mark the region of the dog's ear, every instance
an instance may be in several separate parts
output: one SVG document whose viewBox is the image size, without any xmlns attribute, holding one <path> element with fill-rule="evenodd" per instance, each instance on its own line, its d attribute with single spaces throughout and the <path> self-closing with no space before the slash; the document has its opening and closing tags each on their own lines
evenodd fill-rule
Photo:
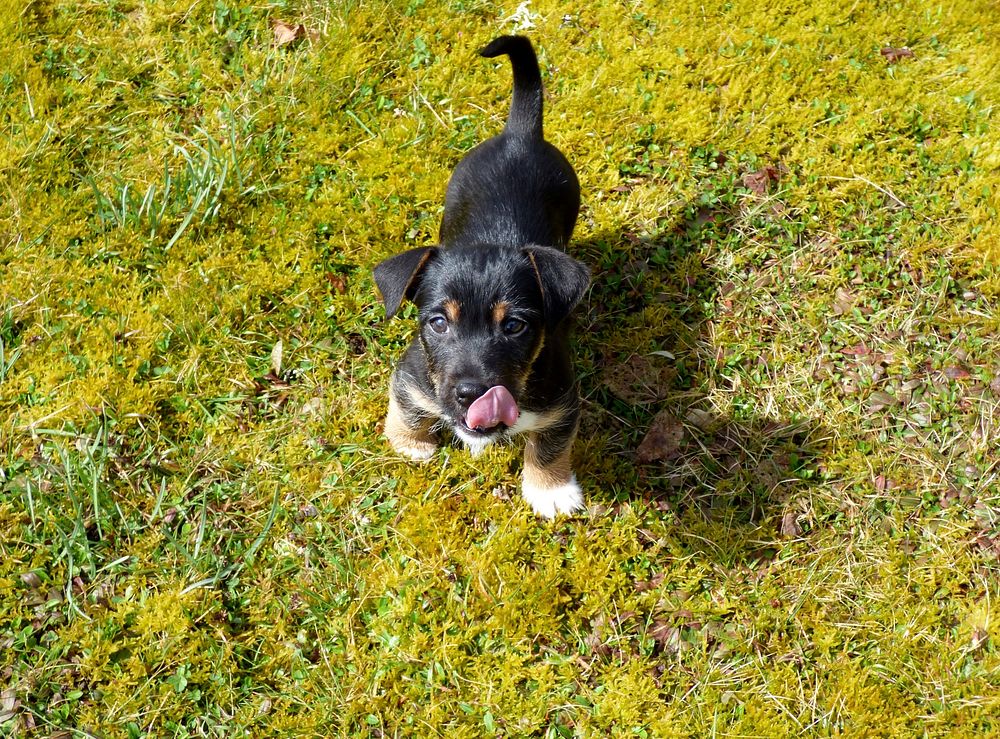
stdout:
<svg viewBox="0 0 1000 739">
<path fill-rule="evenodd" d="M 542 293 L 547 322 L 553 325 L 565 319 L 581 299 L 589 284 L 590 278 L 590 271 L 585 265 L 558 249 L 541 246 L 531 246 L 524 250 L 536 273 Z"/>
<path fill-rule="evenodd" d="M 374 278 L 382 297 L 388 318 L 394 316 L 399 309 L 404 299 L 412 299 L 419 285 L 422 272 L 428 263 L 437 253 L 437 247 L 422 247 L 409 250 L 388 259 L 377 265 L 374 270 Z"/>
</svg>

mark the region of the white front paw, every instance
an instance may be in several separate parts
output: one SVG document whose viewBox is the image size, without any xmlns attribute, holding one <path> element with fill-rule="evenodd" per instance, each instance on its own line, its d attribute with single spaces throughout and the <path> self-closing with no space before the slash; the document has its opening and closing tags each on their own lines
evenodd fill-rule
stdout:
<svg viewBox="0 0 1000 739">
<path fill-rule="evenodd" d="M 524 482 L 522 486 L 522 495 L 537 515 L 551 520 L 558 514 L 570 514 L 582 509 L 584 505 L 582 491 L 573 474 L 568 483 L 560 486 L 543 488 Z"/>
<path fill-rule="evenodd" d="M 433 457 L 437 447 L 435 443 L 412 440 L 408 441 L 397 441 L 392 442 L 393 449 L 401 455 L 406 457 L 414 461 L 423 462 L 427 461 Z"/>
</svg>

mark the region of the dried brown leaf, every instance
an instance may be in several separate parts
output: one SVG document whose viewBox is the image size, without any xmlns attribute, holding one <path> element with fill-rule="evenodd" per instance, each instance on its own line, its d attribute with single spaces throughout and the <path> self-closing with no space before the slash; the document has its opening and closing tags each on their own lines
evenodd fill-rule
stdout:
<svg viewBox="0 0 1000 739">
<path fill-rule="evenodd" d="M 665 397 L 671 386 L 675 372 L 673 366 L 664 358 L 633 355 L 627 361 L 614 364 L 606 368 L 602 374 L 602 379 L 607 388 L 619 399 L 631 404 L 654 402 Z"/>
<path fill-rule="evenodd" d="M 304 38 L 306 34 L 306 30 L 303 24 L 295 24 L 280 20 L 274 18 L 272 25 L 275 46 L 286 46 L 291 44 Z"/>
<path fill-rule="evenodd" d="M 897 398 L 888 392 L 882 391 L 875 391 L 869 396 L 868 405 L 869 412 L 878 412 L 888 407 L 895 406 L 898 402 Z"/>
<path fill-rule="evenodd" d="M 742 179 L 743 185 L 758 195 L 762 195 L 766 194 L 768 187 L 771 183 L 776 182 L 780 179 L 780 172 L 779 168 L 773 165 L 766 165 L 755 172 L 744 175 Z"/>
<path fill-rule="evenodd" d="M 306 38 L 313 42 L 317 41 L 320 37 L 320 33 L 314 29 L 309 28 L 300 23 L 291 23 L 277 19 L 271 20 L 274 37 L 274 45 L 279 47 L 292 45 Z"/>
<path fill-rule="evenodd" d="M 603 613 L 591 620 L 591 632 L 584 637 L 584 642 L 590 653 L 596 656 L 605 656 L 609 654 L 611 650 L 610 646 L 605 642 L 604 633 L 606 624 L 606 620 Z"/>
<path fill-rule="evenodd" d="M 991 380 L 990 385 L 990 389 L 993 394 L 1000 396 L 1000 375 L 997 375 Z"/>
<path fill-rule="evenodd" d="M 950 487 L 940 496 L 940 501 L 942 508 L 948 507 L 960 498 L 960 491 L 954 487 Z"/>
<path fill-rule="evenodd" d="M 754 281 L 754 287 L 758 290 L 768 287 L 775 283 L 776 277 L 772 272 L 766 272 L 759 275 Z"/>
<path fill-rule="evenodd" d="M 835 315 L 843 315 L 850 312 L 855 302 L 855 295 L 850 291 L 844 288 L 838 288 L 835 293 L 832 309 Z"/>
<path fill-rule="evenodd" d="M 989 639 L 989 635 L 988 631 L 981 627 L 977 627 L 973 630 L 970 642 L 971 650 L 978 651 L 987 646 Z"/>
<path fill-rule="evenodd" d="M 717 417 L 711 412 L 695 408 L 690 408 L 684 419 L 692 425 L 701 430 L 706 430 L 715 424 Z"/>
<path fill-rule="evenodd" d="M 782 516 L 780 532 L 783 537 L 788 538 L 798 538 L 802 533 L 802 529 L 797 520 L 797 514 L 793 512 L 787 512 Z"/>
<path fill-rule="evenodd" d="M 853 346 L 842 349 L 841 353 L 848 356 L 864 356 L 870 353 L 870 350 L 866 347 L 864 343 L 860 343 Z"/>
<path fill-rule="evenodd" d="M 949 366 L 944 369 L 945 376 L 953 380 L 967 379 L 971 377 L 971 373 L 963 367 L 957 366 Z"/>
<path fill-rule="evenodd" d="M 13 714 L 18 705 L 18 702 L 14 688 L 5 688 L 0 694 L 0 712 Z"/>
<path fill-rule="evenodd" d="M 347 288 L 347 281 L 344 276 L 333 272 L 327 272 L 326 277 L 333 294 L 342 294 L 346 292 Z"/>
<path fill-rule="evenodd" d="M 886 60 L 890 64 L 898 62 L 901 58 L 914 58 L 915 56 L 914 52 L 906 47 L 885 47 L 880 50 L 880 53 Z"/>
<path fill-rule="evenodd" d="M 274 375 L 280 375 L 282 366 L 283 354 L 283 341 L 279 339 L 273 346 L 270 356 L 270 364 L 271 370 Z"/>
<path fill-rule="evenodd" d="M 647 632 L 649 637 L 652 638 L 659 650 L 665 652 L 675 653 L 679 651 L 681 647 L 681 629 L 670 624 L 667 620 L 661 618 L 655 620 Z"/>
<path fill-rule="evenodd" d="M 665 573 L 658 573 L 646 581 L 636 581 L 634 585 L 636 592 L 644 592 L 658 588 L 663 582 L 665 578 Z"/>
<path fill-rule="evenodd" d="M 684 437 L 684 426 L 668 411 L 661 411 L 654 418 L 637 451 L 637 460 L 642 463 L 668 459 L 677 453 Z"/>
</svg>

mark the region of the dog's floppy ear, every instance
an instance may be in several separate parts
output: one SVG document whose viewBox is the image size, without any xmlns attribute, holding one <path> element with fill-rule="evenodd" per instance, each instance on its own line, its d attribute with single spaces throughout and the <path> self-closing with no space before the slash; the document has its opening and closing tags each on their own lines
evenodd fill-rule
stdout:
<svg viewBox="0 0 1000 739">
<path fill-rule="evenodd" d="M 437 247 L 422 247 L 409 250 L 388 259 L 377 265 L 374 270 L 374 278 L 382 297 L 388 318 L 395 315 L 404 299 L 412 299 L 419 284 L 421 274 L 427 264 L 437 253 Z"/>
<path fill-rule="evenodd" d="M 589 284 L 590 278 L 590 271 L 585 265 L 558 249 L 541 246 L 531 246 L 524 249 L 537 275 L 543 298 L 547 322 L 553 325 L 565 319 L 581 299 Z"/>
</svg>

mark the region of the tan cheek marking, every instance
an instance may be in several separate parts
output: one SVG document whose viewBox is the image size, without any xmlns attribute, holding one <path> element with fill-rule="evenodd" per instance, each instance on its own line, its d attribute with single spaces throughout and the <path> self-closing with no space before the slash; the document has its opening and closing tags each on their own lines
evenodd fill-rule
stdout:
<svg viewBox="0 0 1000 739">
<path fill-rule="evenodd" d="M 509 304 L 502 301 L 494 305 L 492 315 L 493 313 L 493 319 L 496 324 L 500 324 L 505 317 L 509 308 Z"/>
<path fill-rule="evenodd" d="M 458 322 L 460 314 L 460 304 L 456 301 L 452 299 L 447 299 L 443 305 L 445 314 L 449 321 L 454 324 Z"/>
<path fill-rule="evenodd" d="M 416 387 L 408 386 L 404 385 L 401 389 L 411 403 L 432 417 L 439 417 L 441 413 L 436 404 L 434 399 L 425 394 L 422 390 Z"/>
<path fill-rule="evenodd" d="M 522 387 L 526 385 L 533 370 L 534 363 L 538 358 L 545 344 L 545 334 L 542 330 L 537 345 L 531 357 L 521 378 Z"/>
<path fill-rule="evenodd" d="M 523 477 L 524 484 L 542 489 L 556 488 L 570 483 L 572 477 L 571 448 L 567 447 L 561 454 L 552 461 L 544 465 L 539 461 L 536 446 L 534 439 L 529 438 L 525 448 L 525 453 Z"/>
<path fill-rule="evenodd" d="M 543 299 L 545 298 L 545 292 L 540 271 L 534 254 L 532 251 L 528 251 L 528 256 L 534 271 L 539 288 Z"/>
<path fill-rule="evenodd" d="M 535 416 L 530 423 L 526 423 L 522 427 L 518 428 L 523 421 L 519 421 L 515 427 L 518 433 L 526 433 L 543 431 L 553 426 L 564 423 L 567 411 L 565 409 L 557 408 L 556 409 L 545 411 Z"/>
<path fill-rule="evenodd" d="M 440 370 L 436 368 L 428 369 L 428 375 L 432 385 L 435 390 L 440 389 L 443 383 L 443 375 Z M 440 415 L 440 411 L 435 411 L 436 415 Z"/>
</svg>

